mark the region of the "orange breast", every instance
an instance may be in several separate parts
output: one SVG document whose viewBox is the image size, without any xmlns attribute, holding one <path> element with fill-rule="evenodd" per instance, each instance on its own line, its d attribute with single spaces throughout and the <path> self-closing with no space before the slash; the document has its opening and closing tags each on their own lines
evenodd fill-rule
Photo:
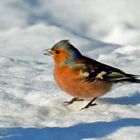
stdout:
<svg viewBox="0 0 140 140">
<path fill-rule="evenodd" d="M 80 98 L 89 98 L 98 97 L 103 95 L 108 92 L 111 88 L 111 84 L 101 80 L 96 80 L 93 82 L 86 82 L 82 77 L 81 79 L 80 72 L 77 70 L 73 70 L 66 67 L 57 67 L 56 65 L 54 72 L 54 76 L 57 83 L 62 90 L 75 97 Z"/>
</svg>

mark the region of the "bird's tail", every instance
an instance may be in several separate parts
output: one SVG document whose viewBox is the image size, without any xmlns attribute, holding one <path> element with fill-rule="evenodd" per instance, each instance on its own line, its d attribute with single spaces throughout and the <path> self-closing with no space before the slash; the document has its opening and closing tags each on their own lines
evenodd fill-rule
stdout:
<svg viewBox="0 0 140 140">
<path fill-rule="evenodd" d="M 126 81 L 134 83 L 140 83 L 140 75 L 136 75 L 128 74 L 126 75 L 128 78 Z"/>
<path fill-rule="evenodd" d="M 136 83 L 140 83 L 140 75 L 126 74 L 122 75 L 124 76 L 117 77 L 113 77 L 108 79 L 109 82 L 129 82 Z"/>
</svg>

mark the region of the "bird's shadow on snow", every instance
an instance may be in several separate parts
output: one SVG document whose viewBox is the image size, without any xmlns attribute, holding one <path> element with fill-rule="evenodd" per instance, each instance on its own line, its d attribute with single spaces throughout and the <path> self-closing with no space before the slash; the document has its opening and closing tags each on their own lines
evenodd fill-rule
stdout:
<svg viewBox="0 0 140 140">
<path fill-rule="evenodd" d="M 10 140 L 32 140 L 30 139 L 37 140 L 72 140 L 70 139 L 76 140 L 80 140 L 86 138 L 99 138 L 104 137 L 111 134 L 116 132 L 119 129 L 127 127 L 135 127 L 140 126 L 140 119 L 136 118 L 125 118 L 123 119 L 116 120 L 109 122 L 101 122 L 87 123 L 79 124 L 72 126 L 68 127 L 64 127 L 60 128 L 61 127 L 45 128 L 14 128 L 0 129 L 0 137 L 1 139 Z"/>
<path fill-rule="evenodd" d="M 107 97 L 100 99 L 101 102 L 105 102 L 111 104 L 127 105 L 136 105 L 140 103 L 140 93 L 138 92 L 136 92 L 136 93 L 130 96 L 116 97 L 112 98 L 112 97 L 107 98 Z"/>
</svg>

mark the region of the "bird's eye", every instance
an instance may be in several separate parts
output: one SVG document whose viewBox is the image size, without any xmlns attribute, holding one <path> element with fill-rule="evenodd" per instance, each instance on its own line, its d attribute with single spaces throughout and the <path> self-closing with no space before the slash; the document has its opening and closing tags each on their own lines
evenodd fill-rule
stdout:
<svg viewBox="0 0 140 140">
<path fill-rule="evenodd" d="M 56 50 L 55 53 L 58 54 L 61 52 L 58 50 Z"/>
</svg>

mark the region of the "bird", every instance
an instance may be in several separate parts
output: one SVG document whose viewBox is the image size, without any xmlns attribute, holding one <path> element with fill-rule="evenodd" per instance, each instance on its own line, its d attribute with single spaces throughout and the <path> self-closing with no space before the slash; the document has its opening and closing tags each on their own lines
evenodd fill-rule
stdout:
<svg viewBox="0 0 140 140">
<path fill-rule="evenodd" d="M 82 101 L 86 99 L 90 99 L 90 100 L 86 106 L 81 109 L 83 109 L 90 108 L 88 107 L 93 106 L 97 104 L 94 102 L 97 98 L 102 96 L 109 92 L 112 88 L 114 84 L 122 82 L 124 83 L 128 82 L 133 83 L 140 83 L 140 75 L 136 75 L 127 73 L 119 69 L 100 62 L 91 58 L 85 56 L 72 44 L 71 44 L 69 40 L 62 40 L 54 44 L 52 48 L 44 50 L 44 55 L 49 55 L 53 58 L 54 62 L 54 78 L 60 89 L 73 97 L 70 101 L 65 102 L 68 106 L 76 101 Z"/>
</svg>

